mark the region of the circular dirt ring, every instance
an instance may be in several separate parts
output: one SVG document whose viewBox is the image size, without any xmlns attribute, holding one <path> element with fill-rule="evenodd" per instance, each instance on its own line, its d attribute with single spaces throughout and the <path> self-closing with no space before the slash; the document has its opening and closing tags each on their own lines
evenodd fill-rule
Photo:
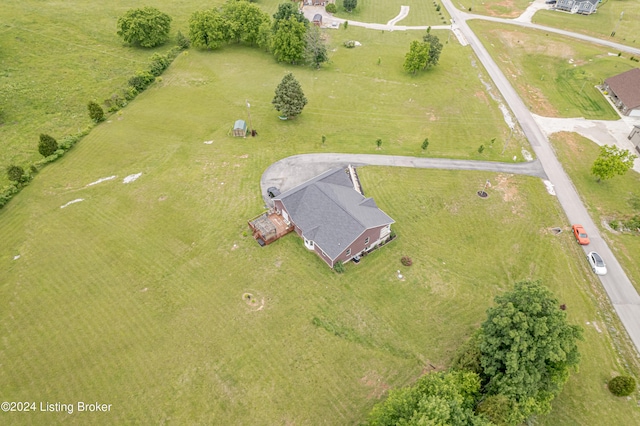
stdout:
<svg viewBox="0 0 640 426">
<path fill-rule="evenodd" d="M 477 191 L 477 195 L 482 198 L 486 198 L 488 197 L 488 193 L 485 191 L 480 190 L 482 191 Z"/>
</svg>

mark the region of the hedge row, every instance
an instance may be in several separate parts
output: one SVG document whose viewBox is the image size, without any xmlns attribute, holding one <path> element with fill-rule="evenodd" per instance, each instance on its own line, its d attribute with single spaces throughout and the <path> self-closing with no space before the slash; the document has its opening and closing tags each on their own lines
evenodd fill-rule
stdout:
<svg viewBox="0 0 640 426">
<path fill-rule="evenodd" d="M 107 108 L 109 112 L 114 112 L 124 107 L 140 93 L 150 86 L 158 76 L 162 74 L 185 47 L 183 43 L 180 47 L 174 47 L 165 55 L 155 54 L 151 57 L 151 61 L 147 70 L 138 72 L 128 79 L 127 86 L 104 101 L 104 104 Z M 8 185 L 0 190 L 0 208 L 4 207 L 9 201 L 13 197 L 23 189 L 46 164 L 53 162 L 60 158 L 85 136 L 88 134 L 95 125 L 93 122 L 82 131 L 76 134 L 64 137 L 58 144 L 58 148 L 53 154 L 43 158 L 31 164 L 19 180 Z"/>
</svg>

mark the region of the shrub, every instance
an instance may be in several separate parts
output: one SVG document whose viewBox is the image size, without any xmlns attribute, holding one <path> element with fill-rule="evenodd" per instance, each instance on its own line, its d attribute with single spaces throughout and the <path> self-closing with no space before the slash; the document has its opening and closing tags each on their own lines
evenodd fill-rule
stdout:
<svg viewBox="0 0 640 426">
<path fill-rule="evenodd" d="M 12 197 L 19 192 L 20 189 L 15 184 L 11 184 L 3 189 L 0 193 L 0 208 L 5 206 Z"/>
<path fill-rule="evenodd" d="M 182 50 L 188 49 L 190 46 L 190 39 L 182 34 L 179 30 L 176 36 L 176 42 L 179 48 Z"/>
<path fill-rule="evenodd" d="M 38 150 L 40 154 L 44 157 L 48 157 L 52 155 L 58 148 L 58 143 L 54 138 L 49 135 L 45 134 L 40 134 L 40 140 L 38 146 Z"/>
<path fill-rule="evenodd" d="M 137 95 L 138 91 L 135 87 L 131 86 L 126 87 L 128 88 L 123 89 L 123 94 L 124 98 L 126 101 L 130 101 L 134 99 Z"/>
<path fill-rule="evenodd" d="M 329 3 L 325 8 L 326 12 L 331 13 L 335 13 L 337 12 L 337 8 L 335 4 L 333 3 Z"/>
<path fill-rule="evenodd" d="M 17 182 L 21 182 L 23 178 L 24 174 L 24 170 L 22 167 L 15 165 L 10 165 L 12 166 L 8 166 L 6 170 L 8 179 L 11 181 Z"/>
<path fill-rule="evenodd" d="M 131 77 L 128 82 L 129 85 L 137 90 L 137 92 L 142 92 L 155 80 L 155 76 L 149 72 L 145 71 L 138 71 L 135 76 Z"/>
<path fill-rule="evenodd" d="M 478 149 L 478 153 L 482 154 L 485 148 L 484 145 L 480 145 L 480 147 Z"/>
<path fill-rule="evenodd" d="M 88 108 L 90 119 L 97 123 L 104 120 L 104 111 L 101 106 L 97 103 L 93 101 L 90 101 L 87 106 Z"/>
<path fill-rule="evenodd" d="M 407 256 L 403 256 L 401 259 L 401 261 L 402 265 L 407 266 L 411 266 L 412 264 L 412 260 L 411 258 Z"/>
<path fill-rule="evenodd" d="M 340 273 L 341 273 L 345 272 L 345 268 L 342 262 L 343 261 L 339 261 L 335 263 L 333 268 L 335 272 Z"/>
<path fill-rule="evenodd" d="M 344 46 L 348 48 L 354 48 L 356 45 L 354 40 L 349 40 L 344 42 Z"/>
<path fill-rule="evenodd" d="M 426 150 L 428 148 L 429 142 L 428 138 L 425 138 L 421 146 L 422 150 Z"/>
<path fill-rule="evenodd" d="M 608 387 L 611 393 L 617 396 L 626 396 L 630 395 L 635 391 L 636 387 L 636 382 L 634 378 L 630 376 L 617 376 L 610 380 L 608 384 Z"/>
</svg>

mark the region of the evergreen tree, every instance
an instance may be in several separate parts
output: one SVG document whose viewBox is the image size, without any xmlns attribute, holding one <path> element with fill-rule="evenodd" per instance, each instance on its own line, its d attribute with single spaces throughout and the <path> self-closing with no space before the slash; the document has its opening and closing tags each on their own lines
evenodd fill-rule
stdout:
<svg viewBox="0 0 640 426">
<path fill-rule="evenodd" d="M 284 77 L 281 82 L 277 87 L 275 91 L 275 96 L 272 103 L 276 109 L 280 112 L 282 116 L 293 118 L 301 113 L 304 107 L 307 103 L 307 100 L 298 81 L 295 78 L 292 73 L 288 73 Z"/>
<path fill-rule="evenodd" d="M 56 150 L 58 150 L 58 143 L 54 138 L 47 134 L 41 134 L 38 146 L 38 151 L 42 156 L 47 157 L 55 153 Z"/>
<path fill-rule="evenodd" d="M 104 120 L 104 111 L 102 107 L 94 101 L 90 101 L 88 104 L 88 109 L 90 118 L 95 122 L 97 123 Z"/>
</svg>

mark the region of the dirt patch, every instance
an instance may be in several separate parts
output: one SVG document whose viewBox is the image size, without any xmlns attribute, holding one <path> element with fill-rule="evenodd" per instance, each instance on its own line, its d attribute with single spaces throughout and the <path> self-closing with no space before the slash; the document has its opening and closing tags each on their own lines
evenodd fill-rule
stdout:
<svg viewBox="0 0 640 426">
<path fill-rule="evenodd" d="M 555 117 L 559 115 L 558 111 L 548 100 L 540 89 L 527 84 L 518 85 L 518 91 L 527 101 L 531 106 L 534 112 L 539 115 L 549 117 Z"/>
<path fill-rule="evenodd" d="M 359 381 L 365 386 L 372 389 L 367 396 L 368 399 L 378 399 L 385 393 L 390 389 L 390 386 L 382 380 L 382 376 L 378 373 L 374 371 L 368 371 Z"/>
<path fill-rule="evenodd" d="M 499 31 L 495 30 L 491 32 L 509 49 L 520 49 L 528 55 L 539 54 L 554 57 L 559 57 L 573 60 L 577 53 L 569 44 L 547 39 L 542 43 L 531 35 L 522 33 L 517 31 Z"/>
<path fill-rule="evenodd" d="M 522 202 L 520 198 L 518 189 L 516 185 L 513 181 L 513 175 L 508 175 L 500 174 L 496 177 L 495 182 L 492 186 L 494 190 L 500 193 L 504 202 L 511 203 L 511 210 L 514 215 L 520 215 L 522 208 Z"/>
<path fill-rule="evenodd" d="M 564 146 L 570 149 L 572 153 L 578 153 L 584 151 L 575 133 L 567 132 L 558 132 L 553 134 L 553 138 L 558 141 Z"/>
<path fill-rule="evenodd" d="M 480 100 L 485 104 L 488 105 L 489 103 L 486 93 L 483 91 L 478 91 L 473 95 Z"/>
<path fill-rule="evenodd" d="M 493 16 L 508 18 L 514 18 L 520 16 L 525 10 L 520 10 L 515 7 L 515 0 L 503 0 L 503 1 L 489 5 L 486 10 L 488 15 Z"/>
<path fill-rule="evenodd" d="M 249 293 L 243 293 L 242 298 L 246 304 L 250 307 L 252 311 L 259 311 L 265 308 L 265 303 L 264 298 L 259 298 L 254 295 L 255 294 Z"/>
</svg>

